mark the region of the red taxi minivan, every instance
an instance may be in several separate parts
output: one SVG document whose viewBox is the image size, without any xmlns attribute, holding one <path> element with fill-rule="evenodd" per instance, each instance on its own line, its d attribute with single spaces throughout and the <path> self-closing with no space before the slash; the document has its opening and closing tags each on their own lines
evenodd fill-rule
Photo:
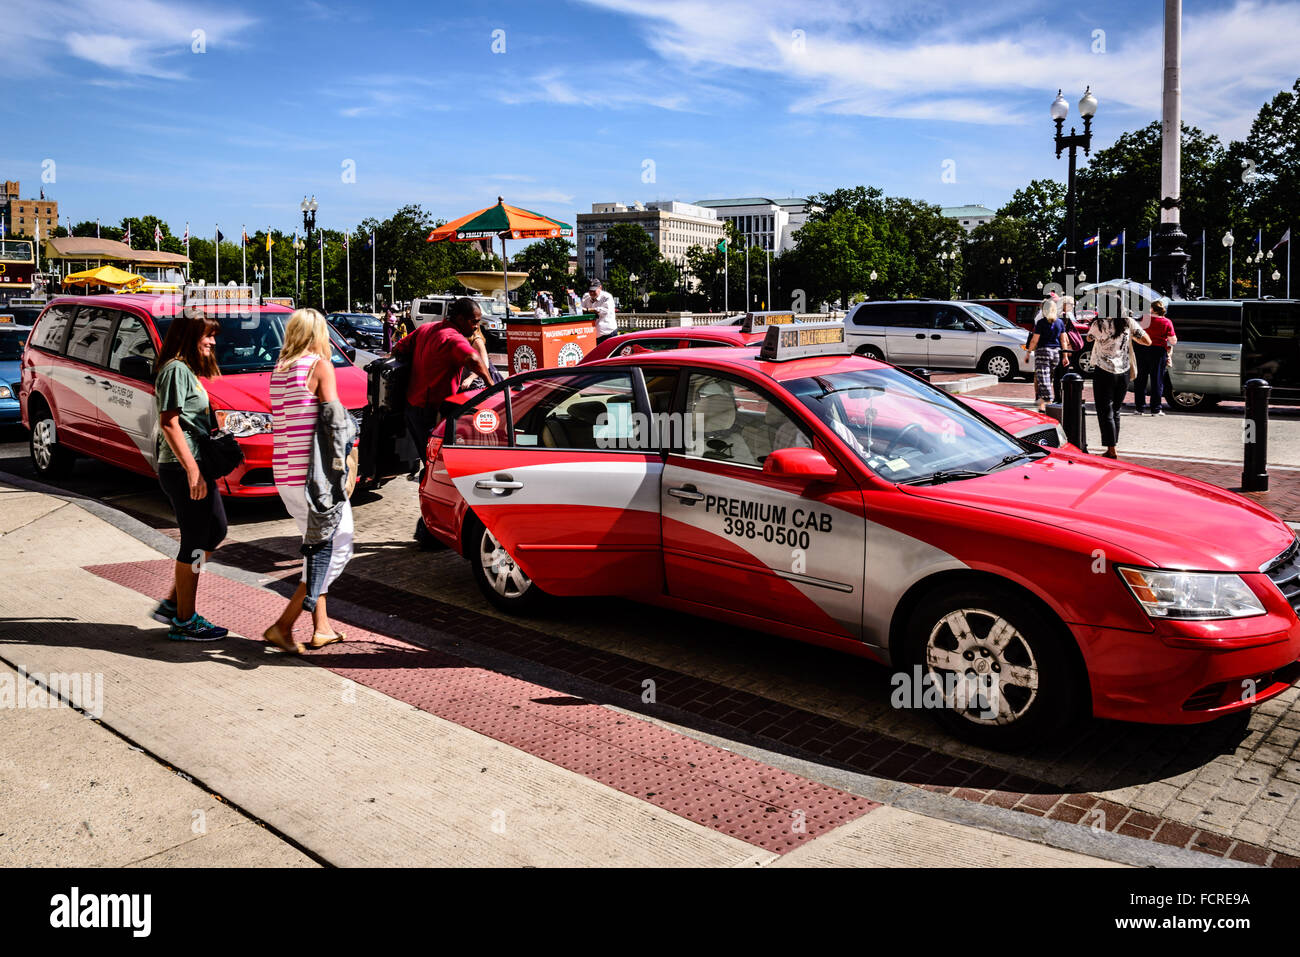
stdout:
<svg viewBox="0 0 1300 957">
<path fill-rule="evenodd" d="M 275 496 L 272 468 L 273 443 L 269 380 L 283 341 L 284 325 L 292 309 L 255 300 L 251 287 L 189 287 L 190 299 L 170 294 L 119 294 L 59 297 L 50 303 L 36 322 L 22 356 L 19 398 L 23 423 L 30 431 L 31 460 L 39 477 L 57 477 L 68 473 L 77 453 L 145 475 L 155 474 L 159 430 L 154 398 L 155 361 L 170 323 L 182 308 L 200 309 L 221 319 L 215 350 L 222 377 L 204 380 L 219 427 L 238 438 L 246 460 L 220 483 L 222 494 L 240 497 Z M 334 347 L 333 358 L 341 403 L 359 420 L 366 401 L 366 375 Z"/>
</svg>

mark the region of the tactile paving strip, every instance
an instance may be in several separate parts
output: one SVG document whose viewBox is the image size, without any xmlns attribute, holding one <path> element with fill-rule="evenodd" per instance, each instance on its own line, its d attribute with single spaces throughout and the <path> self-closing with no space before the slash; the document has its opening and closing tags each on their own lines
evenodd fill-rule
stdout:
<svg viewBox="0 0 1300 957">
<path fill-rule="evenodd" d="M 697 823 L 769 851 L 783 854 L 872 810 L 877 804 L 693 739 L 641 719 L 625 715 L 530 682 L 487 670 L 445 653 L 427 650 L 356 626 L 335 615 L 348 634 L 348 642 L 305 655 L 304 660 L 418 708 L 580 774 Z M 285 599 L 278 594 L 208 573 L 200 578 L 199 603 L 206 616 L 239 634 L 257 639 L 282 610 Z M 150 596 L 164 595 L 170 586 L 173 562 L 162 560 L 90 566 L 87 571 Z"/>
</svg>

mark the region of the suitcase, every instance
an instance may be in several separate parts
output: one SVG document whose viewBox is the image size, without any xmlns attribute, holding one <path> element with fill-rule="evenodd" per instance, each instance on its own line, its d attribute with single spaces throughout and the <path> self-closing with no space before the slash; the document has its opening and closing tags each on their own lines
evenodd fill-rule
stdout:
<svg viewBox="0 0 1300 957">
<path fill-rule="evenodd" d="M 404 360 L 391 356 L 374 359 L 366 368 L 368 380 L 367 395 L 369 407 L 377 411 L 401 413 L 405 407 L 405 397 L 410 371 L 409 363 Z"/>
<path fill-rule="evenodd" d="M 359 451 L 359 470 L 362 477 L 378 485 L 387 479 L 410 471 L 412 460 L 419 457 L 412 454 L 413 448 L 407 433 L 405 418 L 405 397 L 409 374 L 409 363 L 389 356 L 376 359 L 367 366 L 367 405 L 363 413 Z"/>
</svg>

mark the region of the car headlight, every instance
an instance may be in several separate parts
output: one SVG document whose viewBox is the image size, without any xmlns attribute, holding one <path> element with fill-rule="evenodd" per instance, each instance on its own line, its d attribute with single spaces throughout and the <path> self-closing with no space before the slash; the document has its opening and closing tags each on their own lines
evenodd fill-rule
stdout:
<svg viewBox="0 0 1300 957">
<path fill-rule="evenodd" d="M 1265 610 L 1258 598 L 1238 574 L 1203 573 L 1148 569 L 1119 566 L 1119 573 L 1148 616 L 1154 619 L 1178 619 L 1205 620 L 1241 618 L 1264 614 Z"/>
<path fill-rule="evenodd" d="M 273 432 L 273 422 L 272 417 L 269 413 L 240 411 L 216 410 L 215 414 L 218 428 L 238 438 Z"/>
<path fill-rule="evenodd" d="M 13 398 L 14 392 L 8 385 L 0 385 L 0 399 L 8 399 Z"/>
</svg>

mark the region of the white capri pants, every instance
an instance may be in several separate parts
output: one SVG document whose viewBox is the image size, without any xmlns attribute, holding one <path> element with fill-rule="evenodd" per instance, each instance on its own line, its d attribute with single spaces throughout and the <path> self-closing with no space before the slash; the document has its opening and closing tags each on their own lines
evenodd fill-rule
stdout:
<svg viewBox="0 0 1300 957">
<path fill-rule="evenodd" d="M 341 520 L 330 542 L 320 551 L 304 557 L 301 581 L 308 583 L 308 593 L 303 602 L 303 609 L 312 611 L 319 596 L 327 593 L 331 584 L 337 579 L 353 555 L 354 547 L 354 527 L 350 501 L 345 500 Z M 300 485 L 278 485 L 277 490 L 286 508 L 294 519 L 303 535 L 307 532 L 309 511 L 305 487 Z"/>
</svg>

